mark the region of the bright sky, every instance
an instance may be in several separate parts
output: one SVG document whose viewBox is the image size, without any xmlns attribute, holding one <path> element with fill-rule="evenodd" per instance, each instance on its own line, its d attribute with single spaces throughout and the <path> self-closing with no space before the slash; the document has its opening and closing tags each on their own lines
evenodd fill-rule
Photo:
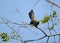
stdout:
<svg viewBox="0 0 60 43">
<path fill-rule="evenodd" d="M 36 17 L 37 17 L 38 20 L 40 20 L 45 16 L 43 15 L 48 15 L 52 12 L 51 9 L 53 9 L 57 11 L 57 14 L 59 18 L 60 16 L 60 9 L 56 7 L 52 7 L 50 3 L 49 5 L 45 0 L 39 0 L 39 1 L 37 5 L 35 7 L 34 5 L 38 0 L 0 0 L 0 17 L 2 17 L 6 18 L 11 21 L 19 23 L 24 22 L 28 23 L 29 25 L 30 20 L 28 14 L 31 9 L 33 9 Z M 23 40 L 33 39 L 37 39 L 42 36 L 43 36 L 43 33 L 37 29 L 33 27 L 28 26 L 27 28 L 21 27 L 23 28 L 20 27 L 19 29 L 18 26 L 10 24 L 12 26 L 17 30 L 15 31 L 19 31 L 18 32 L 21 36 Z M 12 31 L 9 27 L 4 24 L 0 24 L 0 32 L 5 32 L 9 34 L 10 35 L 11 35 L 11 31 Z M 28 42 L 31 43 L 42 43 L 46 42 L 47 37 L 46 39 L 45 37 L 45 39 L 40 41 Z M 4 43 L 13 43 L 11 42 L 15 43 L 19 43 L 19 41 L 15 40 L 11 40 L 13 39 L 9 40 L 8 42 L 1 42 Z M 60 29 L 57 28 L 60 28 L 59 25 L 60 25 L 59 23 L 57 27 L 56 25 L 56 32 L 57 30 L 58 34 Z M 54 2 L 60 5 L 60 0 L 53 0 Z M 44 28 L 43 30 L 48 33 L 49 33 L 48 28 L 46 31 L 45 27 L 46 29 L 45 25 L 44 27 L 42 25 L 42 28 Z M 18 13 L 16 10 L 16 9 L 20 11 Z M 0 21 L 1 21 L 1 20 L 0 19 Z M 40 26 L 40 25 L 39 24 L 39 26 Z M 29 29 L 30 29 L 30 30 L 29 31 Z M 33 32 L 34 32 L 34 33 L 33 34 Z M 57 40 L 58 40 L 58 39 L 57 38 Z"/>
</svg>

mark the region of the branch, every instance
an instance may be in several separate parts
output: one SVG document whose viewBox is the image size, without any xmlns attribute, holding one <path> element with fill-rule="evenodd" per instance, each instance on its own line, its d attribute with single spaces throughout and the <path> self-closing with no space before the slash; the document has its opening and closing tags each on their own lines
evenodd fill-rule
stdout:
<svg viewBox="0 0 60 43">
<path fill-rule="evenodd" d="M 33 40 L 27 40 L 23 41 L 26 43 L 29 42 L 36 41 L 40 40 L 46 37 L 50 37 L 60 35 L 60 34 L 52 34 L 54 35 L 50 35 L 44 36 L 40 38 Z"/>
<path fill-rule="evenodd" d="M 48 43 L 49 39 L 49 36 L 46 42 L 47 43 Z"/>
<path fill-rule="evenodd" d="M 60 6 L 53 2 L 49 0 L 46 0 L 47 2 L 59 8 L 60 8 Z"/>
<path fill-rule="evenodd" d="M 60 6 L 57 4 L 49 0 L 46 0 L 47 2 L 59 8 L 60 8 Z M 36 0 L 38 1 L 35 3 L 33 7 L 34 7 L 38 4 L 40 0 Z"/>
<path fill-rule="evenodd" d="M 38 29 L 44 33 L 46 37 L 48 35 L 40 28 L 36 27 Z"/>
<path fill-rule="evenodd" d="M 0 21 L 1 24 L 5 24 L 9 23 L 18 25 L 30 25 L 25 23 L 24 24 L 20 24 L 15 22 L 13 22 L 5 18 L 1 17 L 0 18 L 2 21 L 1 23 Z M 21 27 L 22 26 L 20 26 L 20 27 Z"/>
<path fill-rule="evenodd" d="M 16 30 L 12 28 L 12 27 L 7 24 L 6 24 L 11 30 L 15 31 L 19 37 L 20 38 L 22 43 L 23 43 L 23 41 L 21 37 L 18 33 L 18 31 L 17 33 Z"/>
<path fill-rule="evenodd" d="M 40 0 L 37 0 L 33 7 L 34 7 L 38 4 Z"/>
<path fill-rule="evenodd" d="M 59 36 L 59 43 L 60 43 L 60 34 Z"/>
<path fill-rule="evenodd" d="M 27 23 L 22 24 L 24 23 L 20 24 L 15 22 L 13 22 L 5 18 L 1 17 L 0 18 L 1 18 L 1 22 L 0 23 L 3 24 L 10 24 L 8 23 L 12 24 L 19 25 L 19 27 L 28 27 L 26 26 L 31 24 L 25 24 Z M 34 33 L 32 30 L 28 29 L 29 30 Z"/>
<path fill-rule="evenodd" d="M 36 41 L 40 40 L 46 37 L 47 36 L 44 36 L 40 38 L 35 40 L 27 40 L 23 41 L 26 43 L 29 42 Z"/>
</svg>

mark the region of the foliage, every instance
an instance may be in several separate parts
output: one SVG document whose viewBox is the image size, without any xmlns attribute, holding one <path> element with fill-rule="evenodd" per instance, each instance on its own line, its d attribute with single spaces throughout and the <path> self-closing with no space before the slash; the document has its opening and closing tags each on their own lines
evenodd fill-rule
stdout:
<svg viewBox="0 0 60 43">
<path fill-rule="evenodd" d="M 18 39 L 19 37 L 15 32 L 15 31 L 10 32 L 12 33 L 12 38 L 14 38 Z"/>
<path fill-rule="evenodd" d="M 50 16 L 45 15 L 44 18 L 39 22 L 43 23 L 47 23 L 50 19 Z"/>
<path fill-rule="evenodd" d="M 54 9 L 52 14 L 50 14 L 50 17 L 53 18 L 57 17 L 56 11 Z"/>
<path fill-rule="evenodd" d="M 56 11 L 54 10 L 53 9 L 53 14 L 48 15 L 50 16 L 47 15 L 46 14 L 42 20 L 39 21 L 44 24 L 48 22 L 51 18 L 53 18 L 57 17 Z"/>
<path fill-rule="evenodd" d="M 39 21 L 43 24 L 48 23 L 48 21 L 52 21 L 53 22 L 52 24 L 50 27 L 48 27 L 49 30 L 53 30 L 55 25 L 57 25 L 57 23 L 54 23 L 53 21 L 54 20 L 52 19 L 57 17 L 56 11 L 54 9 L 52 13 L 53 14 L 48 15 L 50 16 L 46 15 L 45 15 L 43 19 Z"/>
<path fill-rule="evenodd" d="M 8 34 L 3 32 L 3 33 L 0 34 L 0 36 L 2 40 L 3 42 L 4 40 L 4 42 L 9 40 L 9 38 Z"/>
<path fill-rule="evenodd" d="M 50 30 L 53 30 L 55 26 L 56 24 L 57 26 L 57 23 L 53 23 L 51 27 L 47 28 Z"/>
</svg>

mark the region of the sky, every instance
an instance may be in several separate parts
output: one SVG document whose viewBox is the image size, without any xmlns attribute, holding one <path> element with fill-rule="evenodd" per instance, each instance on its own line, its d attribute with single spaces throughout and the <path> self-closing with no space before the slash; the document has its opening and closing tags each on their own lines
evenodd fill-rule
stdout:
<svg viewBox="0 0 60 43">
<path fill-rule="evenodd" d="M 57 11 L 58 18 L 60 17 L 60 8 L 56 7 L 56 6 L 51 6 L 51 4 L 47 3 L 45 0 L 0 0 L 0 17 L 3 17 L 13 22 L 22 23 L 22 22 L 26 22 L 28 25 L 30 21 L 30 19 L 29 19 L 29 15 L 28 15 L 29 11 L 32 9 L 34 10 L 34 13 L 36 17 L 38 20 L 41 20 L 44 17 L 44 15 L 49 15 L 52 11 L 51 9 L 56 10 Z M 21 36 L 23 40 L 30 40 L 30 39 L 36 39 L 39 38 L 43 36 L 43 33 L 34 27 L 28 26 L 26 29 L 25 27 L 20 27 L 16 25 L 10 24 L 10 26 L 12 26 L 18 33 L 21 34 Z M 0 24 L 0 32 L 5 32 L 8 33 L 8 35 L 11 35 L 11 32 L 12 30 L 7 25 L 4 24 Z M 41 40 L 35 41 L 34 42 L 29 42 L 29 43 L 45 43 L 47 38 L 45 38 Z M 11 39 L 8 42 L 3 42 L 1 41 L 2 43 L 12 43 L 13 42 L 13 43 L 19 43 L 20 41 L 14 40 L 14 39 Z M 59 31 L 60 30 L 60 27 L 59 26 L 60 26 L 60 24 L 59 24 L 55 27 L 56 31 L 59 33 L 60 33 L 60 31 Z M 44 28 L 43 30 L 45 31 L 46 33 L 49 34 L 49 32 L 48 29 L 46 29 L 46 27 L 45 27 L 46 25 L 45 26 L 41 25 L 42 28 Z M 53 0 L 53 2 L 54 2 L 60 5 L 60 0 Z M 37 5 L 36 6 L 34 6 L 35 4 L 38 1 Z M 19 12 L 16 11 L 19 10 Z M 40 27 L 40 24 L 39 24 L 39 27 Z M 0 21 L 1 21 L 1 18 Z M 51 38 L 53 40 L 53 39 Z M 19 28 L 18 27 L 19 27 Z M 59 29 L 58 28 L 59 28 Z M 53 33 L 53 32 L 52 32 Z M 58 39 L 57 40 L 58 40 Z M 53 43 L 53 42 L 52 43 Z"/>
</svg>

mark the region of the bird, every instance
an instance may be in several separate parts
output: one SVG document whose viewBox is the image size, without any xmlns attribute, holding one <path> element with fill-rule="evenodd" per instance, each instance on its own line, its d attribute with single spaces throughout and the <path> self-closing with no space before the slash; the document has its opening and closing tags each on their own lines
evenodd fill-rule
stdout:
<svg viewBox="0 0 60 43">
<path fill-rule="evenodd" d="M 46 37 L 47 35 L 42 29 L 38 27 L 39 23 L 39 20 L 38 22 L 35 16 L 34 17 L 34 12 L 32 8 L 29 13 L 29 17 L 31 21 L 30 20 L 30 25 L 33 25 L 34 26 L 45 34 Z"/>
<path fill-rule="evenodd" d="M 31 21 L 30 20 L 30 25 L 35 25 L 33 26 L 38 27 L 39 23 L 39 21 L 37 21 L 35 15 L 34 17 L 34 12 L 32 8 L 29 13 L 29 17 Z"/>
</svg>

